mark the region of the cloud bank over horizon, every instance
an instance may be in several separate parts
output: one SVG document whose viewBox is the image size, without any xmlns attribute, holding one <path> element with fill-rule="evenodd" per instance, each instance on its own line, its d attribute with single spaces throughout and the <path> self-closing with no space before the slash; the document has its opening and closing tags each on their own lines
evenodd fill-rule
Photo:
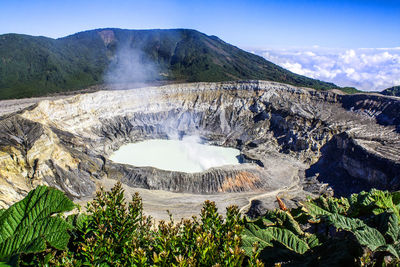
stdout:
<svg viewBox="0 0 400 267">
<path fill-rule="evenodd" d="M 331 49 L 316 47 L 310 48 L 270 49 L 254 50 L 252 52 L 261 56 L 272 62 L 298 74 L 325 81 L 334 83 L 342 87 L 346 86 L 353 87 L 365 91 L 379 91 L 393 86 L 400 85 L 400 47 L 390 48 L 369 48 L 347 49 Z"/>
</svg>

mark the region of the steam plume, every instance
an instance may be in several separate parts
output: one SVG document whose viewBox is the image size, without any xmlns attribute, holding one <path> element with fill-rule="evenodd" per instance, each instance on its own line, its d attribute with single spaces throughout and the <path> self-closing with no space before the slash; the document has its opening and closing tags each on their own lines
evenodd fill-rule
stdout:
<svg viewBox="0 0 400 267">
<path fill-rule="evenodd" d="M 140 86 L 140 87 L 145 86 L 150 82 L 158 79 L 159 75 L 158 67 L 140 48 L 132 47 L 129 45 L 121 45 L 117 50 L 112 61 L 111 62 L 105 75 L 105 81 L 107 85 L 114 89 L 124 88 L 129 85 Z"/>
</svg>

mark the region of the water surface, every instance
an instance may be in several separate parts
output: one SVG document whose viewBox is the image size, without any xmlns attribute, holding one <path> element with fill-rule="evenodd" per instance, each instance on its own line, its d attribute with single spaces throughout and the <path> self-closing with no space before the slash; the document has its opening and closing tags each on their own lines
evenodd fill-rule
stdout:
<svg viewBox="0 0 400 267">
<path fill-rule="evenodd" d="M 156 139 L 123 145 L 111 155 L 110 159 L 116 162 L 141 167 L 150 166 L 165 170 L 178 171 L 191 173 L 204 171 L 212 167 L 216 167 L 226 165 L 232 165 L 239 164 L 238 157 L 240 153 L 238 149 L 202 144 L 198 143 L 198 138 L 186 137 L 182 140 L 166 140 Z"/>
</svg>

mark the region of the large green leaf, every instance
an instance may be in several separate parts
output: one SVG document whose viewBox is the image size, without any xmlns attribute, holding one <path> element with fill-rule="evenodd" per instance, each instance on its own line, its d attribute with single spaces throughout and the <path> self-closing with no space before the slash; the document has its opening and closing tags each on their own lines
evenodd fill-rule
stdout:
<svg viewBox="0 0 400 267">
<path fill-rule="evenodd" d="M 350 208 L 348 213 L 353 217 L 355 217 L 359 216 L 363 214 L 371 214 L 372 211 L 373 213 L 373 209 L 377 207 L 374 206 L 374 200 L 371 196 L 373 195 L 368 192 L 363 191 L 358 194 L 352 194 L 349 199 L 350 204 Z"/>
<path fill-rule="evenodd" d="M 304 233 L 301 229 L 300 225 L 299 224 L 293 217 L 289 211 L 285 211 L 278 209 L 271 211 L 267 211 L 263 218 L 263 219 L 268 221 L 269 222 L 274 222 L 268 224 L 264 223 L 265 226 L 279 225 L 291 231 L 296 234 L 301 235 L 305 234 Z"/>
<path fill-rule="evenodd" d="M 247 255 L 251 255 L 254 242 L 258 242 L 258 248 L 262 249 L 273 246 L 273 240 L 281 244 L 288 249 L 299 254 L 303 254 L 310 249 L 307 243 L 300 238 L 295 234 L 289 230 L 276 227 L 267 227 L 266 229 L 262 229 L 257 226 L 253 224 L 249 224 L 244 231 L 242 239 L 243 239 L 242 247 L 246 252 Z"/>
<path fill-rule="evenodd" d="M 317 198 L 309 201 L 305 203 L 306 205 L 309 203 L 323 210 L 315 210 L 315 207 L 310 207 L 312 215 L 311 213 L 310 215 L 314 216 L 327 215 L 327 213 L 336 213 L 345 214 L 349 208 L 350 207 L 349 200 L 345 198 L 340 198 L 328 197 L 320 196 Z M 318 214 L 313 214 L 314 210 Z"/>
<path fill-rule="evenodd" d="M 39 186 L 33 190 L 22 200 L 16 203 L 0 215 L 0 261 L 8 261 L 12 256 L 17 255 L 23 252 L 28 253 L 43 251 L 46 247 L 46 242 L 51 246 L 58 249 L 64 249 L 68 243 L 69 237 L 67 230 L 73 227 L 59 216 L 52 216 L 59 213 L 72 210 L 74 206 L 73 202 L 66 197 L 63 192 L 55 189 L 44 186 Z"/>
<path fill-rule="evenodd" d="M 305 239 L 309 247 L 312 248 L 316 247 L 320 245 L 320 242 L 316 234 L 310 234 L 312 235 L 308 234 L 310 235 L 306 236 L 306 239 Z"/>
<path fill-rule="evenodd" d="M 270 242 L 273 238 L 270 234 L 269 232 L 265 231 L 265 229 L 262 229 L 256 225 L 251 223 L 247 225 L 243 232 L 242 241 L 242 247 L 245 251 L 248 256 L 252 255 L 252 251 L 254 243 L 258 242 L 258 248 L 260 249 L 264 249 L 264 248 L 269 246 L 273 246 L 274 245 Z"/>
<path fill-rule="evenodd" d="M 390 193 L 387 191 L 382 191 L 374 189 L 372 189 L 370 193 L 371 197 L 374 201 L 376 206 L 377 206 L 380 208 L 384 208 L 384 209 L 393 207 L 393 202 L 391 193 Z"/>
<path fill-rule="evenodd" d="M 270 233 L 274 240 L 280 243 L 289 249 L 297 253 L 302 254 L 303 254 L 310 249 L 310 248 L 306 242 L 299 238 L 299 237 L 289 230 L 276 227 L 268 227 L 265 231 Z"/>
<path fill-rule="evenodd" d="M 345 216 L 337 214 L 332 214 L 327 216 L 327 220 L 337 228 L 345 230 L 353 233 L 357 239 L 360 244 L 369 248 L 373 251 L 381 246 L 386 245 L 385 239 L 381 233 L 377 230 L 368 226 L 362 221 L 358 219 L 345 217 Z"/>
<path fill-rule="evenodd" d="M 358 194 L 354 194 L 350 197 L 351 211 L 351 215 L 353 216 L 368 215 L 372 213 L 376 215 L 384 212 L 389 209 L 393 211 L 399 219 L 399 207 L 397 207 L 395 203 L 397 203 L 399 197 L 397 193 L 391 193 L 387 191 L 383 191 L 375 189 L 373 189 L 369 192 L 362 191 Z M 394 196 L 395 202 L 393 199 Z"/>
<path fill-rule="evenodd" d="M 388 224 L 388 228 L 386 233 L 384 234 L 391 238 L 393 242 L 397 242 L 399 237 L 399 232 L 400 230 L 398 217 L 394 214 L 392 213 L 389 218 L 387 224 Z"/>
<path fill-rule="evenodd" d="M 303 235 L 304 233 L 301 229 L 300 225 L 299 224 L 293 217 L 289 211 L 277 210 L 276 211 L 277 215 L 283 222 L 283 226 L 287 229 L 298 235 Z"/>
<path fill-rule="evenodd" d="M 325 215 L 329 215 L 332 213 L 320 207 L 314 203 L 310 201 L 308 201 L 303 203 L 302 202 L 303 208 L 307 213 L 313 217 L 319 217 Z"/>
</svg>

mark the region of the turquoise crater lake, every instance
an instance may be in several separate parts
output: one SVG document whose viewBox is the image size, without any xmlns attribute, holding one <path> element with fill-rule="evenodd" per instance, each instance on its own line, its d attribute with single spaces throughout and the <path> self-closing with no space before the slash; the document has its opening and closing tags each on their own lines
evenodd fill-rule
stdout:
<svg viewBox="0 0 400 267">
<path fill-rule="evenodd" d="M 149 166 L 164 170 L 177 171 L 191 173 L 203 171 L 213 167 L 217 167 L 227 165 L 235 165 L 239 164 L 238 156 L 240 155 L 239 149 L 203 144 L 196 142 L 197 138 L 186 137 L 182 140 L 168 140 L 156 139 L 123 145 L 111 155 L 110 159 L 115 162 L 125 164 L 141 167 Z"/>
</svg>

